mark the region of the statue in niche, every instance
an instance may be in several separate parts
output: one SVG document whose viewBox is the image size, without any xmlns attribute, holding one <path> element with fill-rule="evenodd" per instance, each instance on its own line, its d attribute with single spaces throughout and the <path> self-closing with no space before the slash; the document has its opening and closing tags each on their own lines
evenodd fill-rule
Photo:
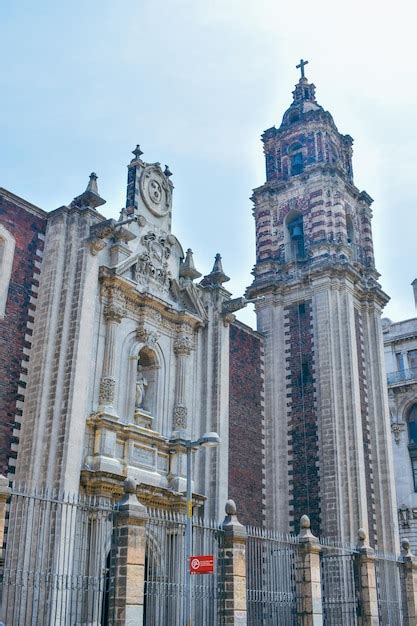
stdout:
<svg viewBox="0 0 417 626">
<path fill-rule="evenodd" d="M 155 416 L 157 372 L 158 367 L 155 352 L 150 348 L 146 346 L 140 350 L 138 357 L 135 386 L 134 391 L 135 396 L 134 411 L 134 419 L 136 424 L 147 428 L 151 428 L 153 424 L 153 420 Z"/>
<path fill-rule="evenodd" d="M 145 400 L 145 394 L 146 388 L 148 384 L 147 379 L 139 371 L 139 375 L 136 384 L 135 409 L 143 408 L 144 398 Z"/>
</svg>

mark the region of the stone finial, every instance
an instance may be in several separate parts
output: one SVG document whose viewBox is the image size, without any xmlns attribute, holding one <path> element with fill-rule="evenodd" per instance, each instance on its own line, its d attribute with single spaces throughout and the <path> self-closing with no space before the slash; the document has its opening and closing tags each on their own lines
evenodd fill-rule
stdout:
<svg viewBox="0 0 417 626">
<path fill-rule="evenodd" d="M 225 508 L 225 512 L 227 516 L 236 516 L 237 514 L 237 508 L 235 503 L 234 500 L 230 499 L 226 501 Z"/>
<path fill-rule="evenodd" d="M 135 149 L 132 152 L 135 158 L 134 160 L 138 160 L 143 153 L 143 152 L 141 149 L 139 144 L 137 144 Z"/>
<path fill-rule="evenodd" d="M 71 204 L 71 207 L 76 207 L 84 209 L 89 208 L 95 209 L 100 206 L 107 202 L 99 195 L 97 183 L 97 174 L 94 172 L 92 172 L 89 177 L 89 181 L 87 185 L 86 190 L 80 195 L 74 198 Z"/>
<path fill-rule="evenodd" d="M 231 534 L 236 537 L 246 538 L 246 530 L 244 526 L 240 523 L 237 517 L 237 508 L 233 499 L 228 499 L 225 505 L 225 511 L 226 515 L 222 525 L 224 531 L 230 535 Z"/>
<path fill-rule="evenodd" d="M 366 547 L 366 543 L 367 535 L 365 530 L 361 528 L 358 531 L 358 547 L 361 548 L 362 548 Z"/>
<path fill-rule="evenodd" d="M 148 518 L 147 509 L 137 498 L 137 481 L 129 476 L 123 483 L 124 494 L 120 501 L 118 501 L 116 505 L 119 515 L 134 520 L 134 519 L 141 520 Z"/>
<path fill-rule="evenodd" d="M 183 278 L 188 278 L 191 280 L 201 277 L 201 273 L 196 270 L 194 263 L 192 250 L 189 248 L 187 250 L 185 259 L 181 265 L 179 272 L 179 276 Z"/>
<path fill-rule="evenodd" d="M 310 518 L 306 515 L 302 515 L 300 519 L 300 529 L 299 536 L 301 540 L 308 541 L 306 540 L 313 541 L 317 541 L 317 538 L 312 534 L 311 529 L 311 525 Z"/>
<path fill-rule="evenodd" d="M 224 273 L 222 265 L 221 255 L 217 252 L 215 259 L 213 267 L 210 274 L 206 275 L 201 282 L 201 286 L 221 286 L 225 282 L 229 281 L 231 279 Z"/>
<path fill-rule="evenodd" d="M 407 538 L 403 538 L 401 542 L 401 548 L 402 556 L 407 557 L 413 557 L 410 546 L 410 542 Z"/>
<path fill-rule="evenodd" d="M 165 164 L 164 175 L 168 178 L 172 176 L 172 172 L 170 171 L 169 166 Z"/>
</svg>

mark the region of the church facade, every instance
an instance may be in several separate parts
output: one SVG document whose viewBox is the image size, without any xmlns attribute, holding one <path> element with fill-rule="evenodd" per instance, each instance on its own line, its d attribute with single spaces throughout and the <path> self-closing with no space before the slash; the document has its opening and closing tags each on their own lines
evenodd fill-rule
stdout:
<svg viewBox="0 0 417 626">
<path fill-rule="evenodd" d="M 372 245 L 370 196 L 353 185 L 351 136 L 340 134 L 331 116 L 316 102 L 314 85 L 302 74 L 280 127 L 263 133 L 267 181 L 253 193 L 256 234 L 256 261 L 253 281 L 245 297 L 232 298 L 219 254 L 211 271 L 204 276 L 195 268 L 191 249 L 184 250 L 171 229 L 174 184 L 168 167 L 146 162 L 138 145 L 128 166 L 126 205 L 118 220 L 105 218 L 99 211 L 105 200 L 99 195 L 96 174 L 91 174 L 87 189 L 68 205 L 47 213 L 0 189 L 2 201 L 12 203 L 9 219 L 1 213 L 0 241 L 12 241 L 18 208 L 26 229 L 42 240 L 41 247 L 25 239 L 26 248 L 8 253 L 10 274 L 6 285 L 0 330 L 15 319 L 14 266 L 34 264 L 39 276 L 30 277 L 26 301 L 18 306 L 37 310 L 21 321 L 9 407 L 2 415 L 3 466 L 11 479 L 76 493 L 94 494 L 114 500 L 120 496 L 126 476 L 138 482 L 138 496 L 147 505 L 176 509 L 184 507 L 185 457 L 175 442 L 179 437 L 197 439 L 207 432 L 217 432 L 221 445 L 194 453 L 193 507 L 210 517 L 221 517 L 228 496 L 237 500 L 241 521 L 295 532 L 302 513 L 311 516 L 313 533 L 355 543 L 359 526 L 366 530 L 371 544 L 395 552 L 398 542 L 393 468 L 380 314 L 388 299 L 379 285 Z M 254 300 L 259 325 L 256 331 L 235 320 L 234 312 Z M 8 358 L 4 356 L 0 376 L 4 381 Z M 11 450 L 17 449 L 17 462 L 9 462 Z M 23 392 L 15 383 L 21 378 Z"/>
</svg>

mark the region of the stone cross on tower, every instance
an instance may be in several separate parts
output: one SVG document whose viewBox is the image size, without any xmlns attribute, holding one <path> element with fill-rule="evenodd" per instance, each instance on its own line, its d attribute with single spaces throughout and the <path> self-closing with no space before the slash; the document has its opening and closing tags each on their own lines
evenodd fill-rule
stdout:
<svg viewBox="0 0 417 626">
<path fill-rule="evenodd" d="M 305 76 L 304 67 L 309 63 L 307 59 L 305 62 L 302 58 L 297 66 L 296 64 L 296 68 L 301 70 L 301 77 L 302 79 L 306 77 Z"/>
</svg>

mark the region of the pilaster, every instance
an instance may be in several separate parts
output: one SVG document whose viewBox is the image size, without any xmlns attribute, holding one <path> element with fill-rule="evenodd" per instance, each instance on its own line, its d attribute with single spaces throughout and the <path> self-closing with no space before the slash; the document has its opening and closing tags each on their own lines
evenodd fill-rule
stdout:
<svg viewBox="0 0 417 626">
<path fill-rule="evenodd" d="M 106 322 L 106 330 L 104 354 L 102 377 L 100 383 L 99 398 L 100 410 L 110 415 L 114 415 L 114 405 L 116 386 L 115 363 L 115 356 L 117 328 L 124 316 L 124 312 L 123 308 L 120 304 L 111 302 L 104 306 L 104 315 Z"/>
</svg>

